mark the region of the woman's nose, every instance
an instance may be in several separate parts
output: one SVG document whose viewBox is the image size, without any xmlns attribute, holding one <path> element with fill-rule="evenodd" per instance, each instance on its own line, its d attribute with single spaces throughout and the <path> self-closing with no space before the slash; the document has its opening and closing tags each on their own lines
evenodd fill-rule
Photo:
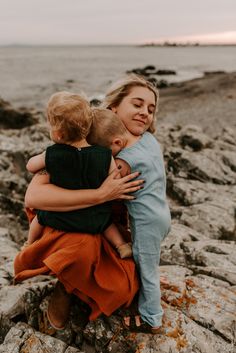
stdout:
<svg viewBox="0 0 236 353">
<path fill-rule="evenodd" d="M 144 106 L 142 106 L 140 110 L 140 114 L 146 116 L 148 115 L 148 108 Z"/>
</svg>

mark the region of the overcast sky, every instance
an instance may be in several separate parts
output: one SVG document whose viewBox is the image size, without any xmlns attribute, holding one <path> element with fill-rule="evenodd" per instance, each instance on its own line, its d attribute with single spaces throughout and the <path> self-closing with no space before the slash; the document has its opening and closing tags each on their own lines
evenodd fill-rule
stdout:
<svg viewBox="0 0 236 353">
<path fill-rule="evenodd" d="M 11 44 L 117 44 L 128 43 L 135 44 L 144 42 L 181 39 L 188 40 L 189 36 L 198 36 L 192 39 L 209 40 L 232 41 L 236 42 L 236 0 L 105 0 L 0 0 L 0 45 Z M 212 37 L 207 37 L 209 33 Z"/>
</svg>

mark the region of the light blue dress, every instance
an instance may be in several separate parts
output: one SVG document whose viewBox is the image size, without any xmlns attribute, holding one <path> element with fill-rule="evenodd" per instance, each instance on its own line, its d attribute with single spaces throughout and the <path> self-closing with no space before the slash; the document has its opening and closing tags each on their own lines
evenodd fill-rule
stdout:
<svg viewBox="0 0 236 353">
<path fill-rule="evenodd" d="M 161 305 L 160 282 L 159 267 L 161 242 L 168 233 L 170 229 L 171 223 L 170 213 L 166 198 L 166 179 L 163 158 L 160 145 L 151 133 L 145 132 L 139 140 L 133 145 L 122 150 L 116 157 L 125 161 L 131 166 L 131 172 L 138 171 L 142 173 L 140 177 L 145 180 L 144 188 L 135 193 L 136 199 L 131 201 L 126 201 L 129 214 L 131 231 L 133 243 L 133 256 L 139 271 L 141 286 L 139 296 L 139 311 L 142 319 L 153 327 L 161 325 L 163 312 Z"/>
</svg>

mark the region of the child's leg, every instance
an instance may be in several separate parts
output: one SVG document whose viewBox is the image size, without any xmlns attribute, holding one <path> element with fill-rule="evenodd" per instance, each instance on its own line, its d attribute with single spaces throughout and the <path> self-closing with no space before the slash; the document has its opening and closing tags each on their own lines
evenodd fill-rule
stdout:
<svg viewBox="0 0 236 353">
<path fill-rule="evenodd" d="M 131 257 L 132 255 L 132 248 L 130 243 L 125 243 L 124 239 L 123 239 L 122 235 L 118 229 L 115 224 L 112 223 L 104 232 L 104 235 L 109 241 L 118 251 L 120 255 L 121 258 Z"/>
<path fill-rule="evenodd" d="M 147 322 L 150 326 L 154 328 L 162 326 L 162 321 L 163 311 L 161 305 L 160 281 L 159 266 L 160 251 L 159 254 L 141 253 L 135 248 L 133 248 L 133 255 L 138 268 L 141 283 L 141 287 L 139 293 L 139 301 L 138 306 L 139 312 L 143 321 Z"/>
<path fill-rule="evenodd" d="M 31 244 L 39 238 L 42 234 L 43 228 L 44 228 L 43 226 L 39 224 L 37 216 L 35 216 L 30 225 L 28 236 L 28 244 Z"/>
</svg>

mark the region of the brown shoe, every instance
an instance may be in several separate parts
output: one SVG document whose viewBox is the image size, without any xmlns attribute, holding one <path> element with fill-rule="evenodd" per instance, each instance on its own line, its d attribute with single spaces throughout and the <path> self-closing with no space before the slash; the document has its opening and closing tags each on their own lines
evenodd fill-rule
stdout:
<svg viewBox="0 0 236 353">
<path fill-rule="evenodd" d="M 70 309 L 70 300 L 71 296 L 66 291 L 63 285 L 63 284 L 58 281 L 56 284 L 54 291 L 49 301 L 47 312 L 46 312 L 48 320 L 51 326 L 57 330 L 63 330 L 65 327 L 69 317 Z"/>
</svg>

